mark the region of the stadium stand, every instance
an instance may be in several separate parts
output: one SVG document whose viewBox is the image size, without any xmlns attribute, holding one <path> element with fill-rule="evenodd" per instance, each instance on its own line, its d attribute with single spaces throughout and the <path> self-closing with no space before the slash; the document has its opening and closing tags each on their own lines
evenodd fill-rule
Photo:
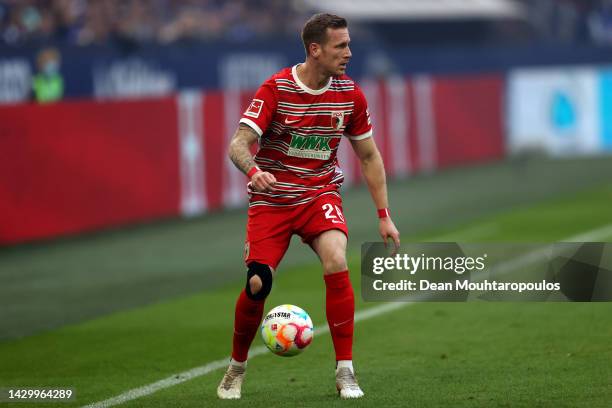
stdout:
<svg viewBox="0 0 612 408">
<path fill-rule="evenodd" d="M 293 35 L 300 28 L 305 16 L 316 10 L 331 10 L 347 16 L 359 29 L 357 34 L 369 35 L 393 27 L 395 33 L 400 25 L 413 43 L 423 42 L 429 44 L 428 33 L 441 31 L 444 35 L 435 37 L 436 41 L 460 38 L 470 42 L 488 30 L 486 38 L 508 38 L 550 41 L 610 43 L 611 39 L 611 23 L 612 6 L 609 0 L 490 0 L 475 2 L 463 0 L 421 1 L 417 0 L 355 1 L 300 0 L 289 2 L 278 0 L 126 0 L 1 0 L 0 5 L 0 43 L 12 46 L 47 43 L 86 45 L 119 42 L 168 44 L 179 41 L 200 41 L 223 40 L 244 42 L 281 35 Z M 484 22 L 495 22 L 494 28 Z M 383 27 L 375 22 L 385 22 Z"/>
</svg>

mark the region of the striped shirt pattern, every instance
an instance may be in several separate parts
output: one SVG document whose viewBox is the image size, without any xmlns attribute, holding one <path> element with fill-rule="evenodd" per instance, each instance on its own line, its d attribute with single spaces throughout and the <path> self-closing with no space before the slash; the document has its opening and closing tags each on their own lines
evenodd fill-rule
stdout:
<svg viewBox="0 0 612 408">
<path fill-rule="evenodd" d="M 339 196 L 338 190 L 344 179 L 337 160 L 337 150 L 343 135 L 357 141 L 371 136 L 372 128 L 364 95 L 357 85 L 348 76 L 332 77 L 326 86 L 318 90 L 311 90 L 298 79 L 295 66 L 280 71 L 262 84 L 240 121 L 254 129 L 259 135 L 259 149 L 254 160 L 262 170 L 272 173 L 277 180 L 276 190 L 269 193 L 256 192 L 249 186 L 250 206 L 284 207 L 305 204 L 323 195 L 332 194 Z"/>
</svg>

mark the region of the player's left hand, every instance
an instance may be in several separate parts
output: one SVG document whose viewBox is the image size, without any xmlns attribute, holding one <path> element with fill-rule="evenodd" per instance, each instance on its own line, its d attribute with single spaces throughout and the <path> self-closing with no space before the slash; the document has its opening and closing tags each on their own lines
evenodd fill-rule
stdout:
<svg viewBox="0 0 612 408">
<path fill-rule="evenodd" d="M 379 232 L 387 248 L 389 238 L 393 241 L 394 247 L 393 255 L 399 251 L 400 245 L 400 235 L 398 231 L 390 217 L 380 218 L 379 227 Z"/>
</svg>

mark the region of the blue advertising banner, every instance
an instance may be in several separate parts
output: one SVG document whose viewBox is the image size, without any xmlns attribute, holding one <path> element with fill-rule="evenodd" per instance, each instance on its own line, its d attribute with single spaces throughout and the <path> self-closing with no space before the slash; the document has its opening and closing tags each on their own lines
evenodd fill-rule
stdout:
<svg viewBox="0 0 612 408">
<path fill-rule="evenodd" d="M 280 68 L 303 61 L 304 53 L 302 43 L 297 38 L 256 44 L 214 43 L 180 43 L 163 46 L 144 46 L 136 48 L 101 46 L 78 47 L 74 46 L 57 47 L 60 58 L 59 70 L 64 82 L 63 96 L 69 98 L 129 98 L 167 95 L 183 89 L 253 89 Z M 516 48 L 451 48 L 442 46 L 425 48 L 393 46 L 375 41 L 355 42 L 351 46 L 353 55 L 348 72 L 354 79 L 385 77 L 426 73 L 439 74 L 502 72 L 514 67 L 574 64 L 597 64 L 612 62 L 612 55 L 606 48 L 537 46 Z M 0 49 L 0 103 L 14 103 L 31 99 L 32 78 L 43 70 L 36 64 L 43 48 L 4 48 Z"/>
<path fill-rule="evenodd" d="M 601 139 L 602 149 L 609 151 L 612 151 L 612 69 L 608 69 L 601 72 L 600 79 L 600 107 L 601 129 Z"/>
</svg>

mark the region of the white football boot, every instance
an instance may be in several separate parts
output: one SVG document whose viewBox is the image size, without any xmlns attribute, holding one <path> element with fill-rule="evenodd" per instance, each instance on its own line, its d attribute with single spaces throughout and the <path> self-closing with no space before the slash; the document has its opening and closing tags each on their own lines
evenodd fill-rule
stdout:
<svg viewBox="0 0 612 408">
<path fill-rule="evenodd" d="M 247 367 L 230 363 L 228 368 L 222 380 L 217 389 L 217 394 L 220 399 L 241 399 L 241 387 L 246 372 L 246 368 Z"/>
<path fill-rule="evenodd" d="M 336 370 L 336 387 L 338 391 L 341 398 L 345 399 L 356 398 L 360 398 L 364 396 L 364 394 L 358 384 L 353 371 L 348 367 L 341 367 Z"/>
</svg>

